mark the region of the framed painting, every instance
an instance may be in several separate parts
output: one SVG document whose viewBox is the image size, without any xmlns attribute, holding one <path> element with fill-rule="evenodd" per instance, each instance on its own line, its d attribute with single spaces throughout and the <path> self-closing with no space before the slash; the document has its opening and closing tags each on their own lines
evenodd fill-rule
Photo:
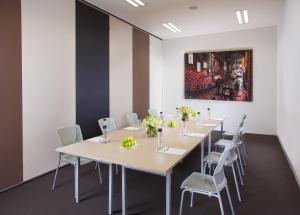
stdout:
<svg viewBox="0 0 300 215">
<path fill-rule="evenodd" d="M 242 50 L 233 50 L 201 52 L 187 52 L 184 57 L 185 65 L 184 71 L 185 81 L 185 85 L 184 87 L 186 99 L 197 99 L 216 100 L 253 102 L 253 49 L 244 49 Z"/>
</svg>

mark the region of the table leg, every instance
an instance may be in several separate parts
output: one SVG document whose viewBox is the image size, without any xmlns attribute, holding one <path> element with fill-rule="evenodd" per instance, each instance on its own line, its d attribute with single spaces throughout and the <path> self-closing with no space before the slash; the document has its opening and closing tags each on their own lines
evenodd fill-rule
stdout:
<svg viewBox="0 0 300 215">
<path fill-rule="evenodd" d="M 75 167 L 74 165 L 74 170 L 75 184 L 74 182 L 75 186 L 75 195 L 76 203 L 79 203 L 80 199 L 80 180 L 79 182 L 80 178 L 79 176 L 80 170 L 80 157 L 77 157 L 77 161 Z"/>
<path fill-rule="evenodd" d="M 221 137 L 222 139 L 223 129 L 223 120 L 221 123 Z"/>
<path fill-rule="evenodd" d="M 204 171 L 204 139 L 201 143 L 201 172 L 203 175 Z"/>
<path fill-rule="evenodd" d="M 211 151 L 211 143 L 212 145 L 211 137 L 211 133 L 209 133 L 208 138 L 208 153 L 212 152 Z"/>
<path fill-rule="evenodd" d="M 126 169 L 123 165 L 122 168 L 122 215 L 126 215 L 127 213 L 126 199 L 127 195 L 125 194 L 127 194 L 126 187 Z"/>
<path fill-rule="evenodd" d="M 111 215 L 113 214 L 113 181 L 114 183 L 113 176 L 114 178 L 113 169 L 113 164 L 110 163 L 109 166 L 109 197 L 108 210 L 108 214 Z"/>
<path fill-rule="evenodd" d="M 171 178 L 172 170 L 171 170 L 167 172 L 166 179 L 166 215 L 171 215 Z"/>
</svg>

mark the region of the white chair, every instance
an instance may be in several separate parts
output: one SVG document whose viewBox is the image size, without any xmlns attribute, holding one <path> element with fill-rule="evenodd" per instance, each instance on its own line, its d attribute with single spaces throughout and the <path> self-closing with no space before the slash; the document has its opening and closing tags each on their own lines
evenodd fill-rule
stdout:
<svg viewBox="0 0 300 215">
<path fill-rule="evenodd" d="M 240 155 L 240 156 L 242 159 L 244 164 L 246 167 L 247 151 L 246 153 L 245 140 L 244 135 L 243 128 L 245 121 L 245 120 L 247 116 L 245 115 L 244 115 L 238 128 L 239 128 L 240 133 L 238 138 L 237 141 L 238 152 Z M 224 139 L 224 137 L 229 137 L 233 138 L 235 134 L 234 132 L 229 132 L 227 131 L 222 135 L 223 139 L 219 141 L 215 144 L 215 148 L 218 149 L 218 148 L 222 148 L 228 144 L 232 143 L 229 140 L 229 142 Z M 244 176 L 244 173 L 243 169 L 242 167 L 242 172 Z"/>
<path fill-rule="evenodd" d="M 240 194 L 238 182 L 236 176 L 234 165 L 235 163 L 237 168 L 241 183 L 241 185 L 244 185 L 238 161 L 240 157 L 238 156 L 237 149 L 237 141 L 239 134 L 239 129 L 238 129 L 232 141 L 227 140 L 227 143 L 225 147 L 229 147 L 229 151 L 227 155 L 227 157 L 225 161 L 224 166 L 230 166 L 232 169 L 233 174 L 237 192 L 239 202 L 240 201 L 241 203 L 241 196 Z M 207 156 L 204 157 L 205 168 L 207 164 L 210 168 L 211 169 L 212 168 L 212 164 L 218 164 L 221 158 L 222 154 L 223 153 L 216 152 L 212 151 L 214 152 L 210 152 Z"/>
<path fill-rule="evenodd" d="M 139 119 L 137 114 L 135 113 L 127 113 L 126 116 L 129 126 L 131 126 L 139 124 Z"/>
<path fill-rule="evenodd" d="M 244 165 L 246 166 L 246 159 L 248 158 L 246 148 L 246 142 L 244 136 L 244 132 L 243 128 L 245 121 L 245 120 L 247 117 L 248 116 L 244 115 L 241 121 L 239 126 L 240 130 L 240 133 L 239 138 L 237 143 L 239 148 L 241 148 L 241 156 L 243 160 Z M 229 137 L 233 138 L 233 137 L 235 134 L 236 133 L 227 131 L 222 134 L 223 140 L 225 137 Z M 214 145 L 217 147 L 224 147 L 225 144 L 226 146 L 226 141 L 221 141 L 217 144 Z"/>
<path fill-rule="evenodd" d="M 117 127 L 114 119 L 112 118 L 101 118 L 103 119 L 99 119 L 98 121 L 100 128 L 103 134 L 103 125 L 106 125 L 107 127 L 106 131 L 108 132 L 112 132 L 117 130 Z"/>
<path fill-rule="evenodd" d="M 148 113 L 151 117 L 155 117 L 158 118 L 158 114 L 156 110 L 154 109 L 148 109 Z"/>
<path fill-rule="evenodd" d="M 79 142 L 83 141 L 81 130 L 79 126 L 80 125 L 75 125 L 71 126 L 63 127 L 57 129 L 57 132 L 58 136 L 61 146 L 65 146 Z M 52 186 L 52 189 L 55 189 L 55 185 L 58 172 L 61 162 L 64 162 L 73 165 L 75 169 L 77 164 L 77 159 L 75 156 L 66 154 L 59 153 L 59 157 L 58 164 L 55 174 Z M 92 160 L 81 158 L 80 161 L 80 165 L 84 165 L 89 163 L 93 161 Z M 101 185 L 102 183 L 102 177 L 99 162 L 96 162 L 96 167 L 98 168 L 98 172 L 100 180 Z"/>
<path fill-rule="evenodd" d="M 221 212 L 222 215 L 224 215 L 224 211 L 221 197 L 220 193 L 225 187 L 227 192 L 228 198 L 232 213 L 234 215 L 234 212 L 230 195 L 229 190 L 227 185 L 227 181 L 225 176 L 223 166 L 226 160 L 229 147 L 226 147 L 221 156 L 218 164 L 214 171 L 213 176 L 195 172 L 191 174 L 188 178 L 185 179 L 181 185 L 181 189 L 183 189 L 181 197 L 180 208 L 179 215 L 183 214 L 182 213 L 182 209 L 184 197 L 185 192 L 190 192 L 193 197 L 194 192 L 195 193 L 206 195 L 210 197 L 212 196 L 218 198 Z M 191 200 L 192 202 L 192 197 Z"/>
</svg>

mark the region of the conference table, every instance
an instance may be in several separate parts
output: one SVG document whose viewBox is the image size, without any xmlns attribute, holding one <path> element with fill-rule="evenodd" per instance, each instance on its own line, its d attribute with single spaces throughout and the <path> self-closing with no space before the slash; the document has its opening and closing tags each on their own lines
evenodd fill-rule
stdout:
<svg viewBox="0 0 300 215">
<path fill-rule="evenodd" d="M 80 169 L 80 158 L 84 158 L 108 164 L 109 166 L 109 184 L 108 207 L 108 214 L 113 214 L 113 179 L 114 181 L 113 165 L 119 165 L 122 169 L 122 215 L 126 215 L 127 211 L 126 202 L 127 198 L 126 193 L 126 169 L 131 169 L 159 175 L 166 178 L 166 215 L 171 215 L 171 181 L 172 169 L 180 162 L 196 147 L 201 143 L 201 171 L 203 174 L 204 168 L 203 162 L 204 154 L 204 149 L 205 139 L 208 139 L 208 150 L 210 153 L 211 147 L 211 132 L 221 125 L 221 134 L 223 131 L 223 124 L 224 118 L 202 118 L 200 119 L 192 119 L 186 122 L 186 134 L 182 133 L 179 127 L 171 128 L 163 127 L 162 150 L 157 151 L 157 138 L 146 137 L 144 129 L 128 129 L 133 127 L 131 127 L 115 131 L 108 134 L 109 142 L 105 143 L 95 141 L 95 138 L 90 139 L 63 147 L 57 148 L 56 151 L 63 154 L 69 154 L 77 157 L 77 164 L 75 167 L 75 197 L 77 204 L 80 200 L 80 179 L 79 175 Z M 133 137 L 137 142 L 136 148 L 128 149 L 120 147 L 121 141 L 129 136 Z"/>
</svg>

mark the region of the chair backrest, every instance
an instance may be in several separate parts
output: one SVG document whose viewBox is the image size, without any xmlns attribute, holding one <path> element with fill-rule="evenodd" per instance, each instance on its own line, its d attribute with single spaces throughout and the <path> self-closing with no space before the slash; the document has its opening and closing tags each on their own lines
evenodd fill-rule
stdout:
<svg viewBox="0 0 300 215">
<path fill-rule="evenodd" d="M 242 133 L 242 128 L 240 127 L 238 127 L 234 136 L 232 140 L 233 144 L 236 145 L 237 145 L 240 139 L 241 131 Z"/>
<path fill-rule="evenodd" d="M 135 125 L 139 123 L 138 115 L 135 113 L 127 113 L 126 116 L 128 123 L 130 126 Z"/>
<path fill-rule="evenodd" d="M 117 127 L 114 119 L 112 118 L 101 118 L 103 119 L 99 119 L 98 121 L 100 128 L 103 134 L 103 126 L 105 125 L 107 126 L 107 130 L 105 131 L 109 132 L 116 131 L 117 129 Z"/>
<path fill-rule="evenodd" d="M 244 123 L 246 118 L 248 117 L 246 116 L 248 115 L 244 114 L 240 123 L 239 127 L 243 128 Z"/>
<path fill-rule="evenodd" d="M 228 153 L 232 148 L 232 146 L 226 146 L 221 156 L 218 164 L 214 171 L 213 176 L 215 185 L 219 191 L 223 189 L 225 187 L 227 182 L 224 171 L 224 168 L 223 168 L 226 161 L 227 155 L 228 157 Z"/>
<path fill-rule="evenodd" d="M 158 118 L 158 114 L 156 110 L 154 109 L 148 109 L 148 113 L 150 116 Z"/>
<path fill-rule="evenodd" d="M 80 127 L 79 125 L 72 125 L 74 126 L 61 127 L 57 129 L 57 132 L 59 140 L 62 146 L 64 146 L 76 143 L 77 142 L 83 141 L 83 139 Z"/>
</svg>

